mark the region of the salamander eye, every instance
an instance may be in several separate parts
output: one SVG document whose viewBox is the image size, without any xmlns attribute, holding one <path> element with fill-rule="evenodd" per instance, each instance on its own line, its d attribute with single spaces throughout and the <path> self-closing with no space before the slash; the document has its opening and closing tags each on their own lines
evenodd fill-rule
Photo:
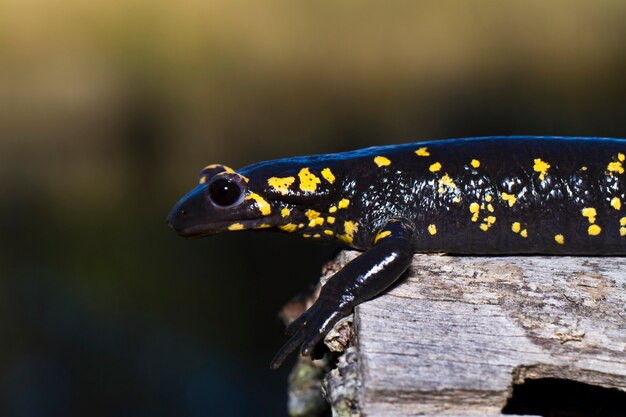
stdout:
<svg viewBox="0 0 626 417">
<path fill-rule="evenodd" d="M 240 185 L 228 179 L 218 179 L 209 184 L 209 195 L 211 199 L 216 205 L 224 207 L 231 206 L 241 201 L 243 193 L 242 189 Z"/>
</svg>

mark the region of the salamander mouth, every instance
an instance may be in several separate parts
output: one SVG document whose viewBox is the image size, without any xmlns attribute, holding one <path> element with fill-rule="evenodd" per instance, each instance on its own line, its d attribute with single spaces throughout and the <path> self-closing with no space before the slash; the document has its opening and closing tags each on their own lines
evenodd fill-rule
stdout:
<svg viewBox="0 0 626 417">
<path fill-rule="evenodd" d="M 199 238 L 229 231 L 246 230 L 257 230 L 269 227 L 272 223 L 271 218 L 265 217 L 257 219 L 238 220 L 214 222 L 194 225 L 177 229 L 172 226 L 178 234 L 186 238 Z M 266 225 L 268 226 L 261 227 L 261 226 Z"/>
<path fill-rule="evenodd" d="M 219 231 L 215 229 L 215 224 L 202 224 L 200 225 L 196 225 L 187 227 L 180 229 L 175 229 L 176 232 L 183 237 L 188 238 L 198 238 L 215 234 L 219 233 Z"/>
</svg>

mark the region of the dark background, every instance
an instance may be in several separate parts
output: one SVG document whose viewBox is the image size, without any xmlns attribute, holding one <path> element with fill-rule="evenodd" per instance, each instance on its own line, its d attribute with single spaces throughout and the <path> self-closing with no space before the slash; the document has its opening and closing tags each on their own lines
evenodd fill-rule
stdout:
<svg viewBox="0 0 626 417">
<path fill-rule="evenodd" d="M 195 184 L 199 170 L 208 163 L 222 163 L 237 168 L 259 160 L 429 139 L 487 135 L 528 134 L 626 137 L 626 1 L 366 1 L 270 2 L 236 1 L 4 0 L 0 3 L 0 416 L 285 416 L 287 368 L 271 373 L 267 364 L 284 339 L 276 314 L 284 302 L 313 283 L 332 249 L 269 233 L 236 233 L 199 240 L 184 241 L 165 226 L 165 216 L 177 199 Z"/>
</svg>

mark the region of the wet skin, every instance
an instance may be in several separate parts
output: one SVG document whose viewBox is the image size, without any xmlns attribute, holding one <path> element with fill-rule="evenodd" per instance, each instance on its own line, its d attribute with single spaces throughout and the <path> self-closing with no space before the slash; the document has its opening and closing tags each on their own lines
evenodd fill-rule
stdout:
<svg viewBox="0 0 626 417">
<path fill-rule="evenodd" d="M 432 252 L 481 255 L 513 254 L 590 255 L 626 255 L 626 199 L 625 170 L 626 140 L 596 138 L 518 137 L 490 137 L 426 142 L 371 148 L 342 153 L 299 157 L 262 162 L 235 171 L 223 165 L 209 165 L 201 171 L 199 184 L 179 201 L 168 217 L 169 225 L 184 237 L 198 237 L 227 231 L 250 230 L 280 231 L 320 242 L 337 241 L 364 252 L 332 277 L 323 288 L 316 303 L 288 327 L 287 332 L 291 337 L 274 358 L 270 366 L 277 369 L 291 352 L 300 347 L 302 355 L 310 355 L 316 345 L 339 319 L 351 313 L 354 306 L 381 293 L 399 278 L 410 264 L 413 252 Z"/>
</svg>

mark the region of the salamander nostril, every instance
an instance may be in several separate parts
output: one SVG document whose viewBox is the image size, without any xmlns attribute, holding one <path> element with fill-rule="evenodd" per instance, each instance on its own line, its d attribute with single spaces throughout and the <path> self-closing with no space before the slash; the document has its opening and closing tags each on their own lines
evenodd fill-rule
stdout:
<svg viewBox="0 0 626 417">
<path fill-rule="evenodd" d="M 185 222 L 190 213 L 188 209 L 176 209 L 171 212 L 167 218 L 167 224 L 172 228 L 176 229 L 181 226 L 181 222 Z"/>
</svg>

